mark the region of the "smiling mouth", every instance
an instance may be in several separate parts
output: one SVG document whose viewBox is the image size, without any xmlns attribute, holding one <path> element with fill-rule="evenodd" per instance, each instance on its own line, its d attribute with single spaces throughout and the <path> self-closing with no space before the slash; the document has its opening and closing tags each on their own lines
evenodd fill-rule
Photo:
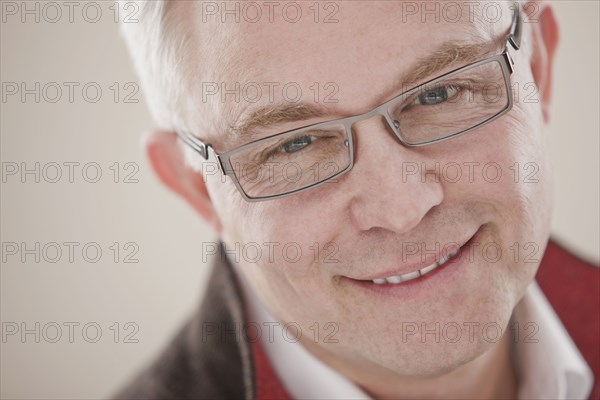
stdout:
<svg viewBox="0 0 600 400">
<path fill-rule="evenodd" d="M 379 278 L 371 280 L 373 283 L 381 285 L 384 284 L 401 284 L 424 276 L 430 273 L 450 260 L 458 254 L 460 249 L 458 249 L 439 260 L 435 262 L 430 265 L 416 271 L 400 275 L 391 276 L 383 278 Z"/>
</svg>

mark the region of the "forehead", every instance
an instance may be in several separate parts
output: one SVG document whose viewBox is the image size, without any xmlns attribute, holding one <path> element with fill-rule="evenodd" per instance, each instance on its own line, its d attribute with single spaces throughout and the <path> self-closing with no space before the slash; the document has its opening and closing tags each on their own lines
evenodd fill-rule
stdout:
<svg viewBox="0 0 600 400">
<path fill-rule="evenodd" d="M 206 106 L 211 117 L 209 131 L 221 132 L 234 124 L 248 109 L 257 106 L 256 102 L 249 102 L 243 88 L 262 87 L 263 101 L 277 102 L 283 100 L 282 88 L 287 85 L 299 88 L 308 101 L 323 100 L 325 85 L 336 89 L 335 108 L 344 113 L 357 113 L 372 104 L 395 81 L 441 45 L 450 42 L 469 44 L 487 42 L 497 37 L 509 27 L 511 13 L 509 8 L 501 2 L 458 2 L 436 1 L 411 2 L 399 1 L 358 1 L 345 2 L 186 2 L 185 13 L 192 22 L 194 42 L 200 55 L 196 61 L 202 70 L 191 85 L 194 93 L 205 94 L 199 107 Z M 242 92 L 237 94 L 222 95 L 225 90 Z M 218 94 L 206 97 L 206 88 Z"/>
</svg>

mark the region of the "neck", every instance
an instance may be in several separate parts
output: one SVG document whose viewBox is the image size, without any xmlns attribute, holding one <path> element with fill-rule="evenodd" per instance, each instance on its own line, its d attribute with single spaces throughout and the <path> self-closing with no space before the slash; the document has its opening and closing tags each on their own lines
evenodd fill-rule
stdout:
<svg viewBox="0 0 600 400">
<path fill-rule="evenodd" d="M 316 356 L 359 386 L 371 396 L 376 399 L 507 399 L 516 398 L 517 381 L 511 358 L 510 335 L 506 335 L 488 351 L 476 359 L 446 374 L 430 378 L 409 378 L 401 376 L 387 369 L 370 365 L 366 367 L 362 365 L 357 367 L 346 360 L 338 360 L 308 345 L 309 349 Z"/>
</svg>

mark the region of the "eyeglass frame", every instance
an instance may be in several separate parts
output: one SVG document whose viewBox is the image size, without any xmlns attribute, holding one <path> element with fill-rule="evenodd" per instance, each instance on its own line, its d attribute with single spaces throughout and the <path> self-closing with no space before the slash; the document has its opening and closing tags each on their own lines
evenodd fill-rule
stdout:
<svg viewBox="0 0 600 400">
<path fill-rule="evenodd" d="M 508 33 L 506 40 L 506 47 L 502 53 L 465 65 L 434 78 L 396 96 L 371 110 L 361 114 L 332 120 L 324 121 L 278 133 L 267 137 L 255 140 L 220 154 L 215 151 L 211 144 L 205 143 L 186 131 L 176 130 L 178 137 L 186 144 L 198 152 L 205 160 L 209 160 L 211 152 L 218 162 L 219 169 L 225 175 L 231 177 L 233 182 L 244 199 L 249 202 L 265 201 L 290 196 L 319 186 L 350 171 L 354 164 L 354 142 L 352 127 L 356 122 L 368 119 L 376 115 L 383 116 L 388 125 L 403 146 L 411 148 L 422 147 L 452 139 L 481 127 L 499 118 L 511 110 L 513 106 L 510 77 L 514 72 L 514 55 L 511 55 L 511 47 L 515 53 L 521 46 L 522 24 L 520 8 L 516 2 L 515 9 L 509 35 Z M 388 107 L 399 99 L 415 93 L 427 86 L 459 73 L 493 61 L 498 61 L 501 67 L 507 91 L 508 102 L 504 108 L 493 116 L 471 127 L 450 135 L 416 144 L 407 143 L 402 137 L 389 114 Z M 252 197 L 247 194 L 242 187 L 230 161 L 231 156 L 259 143 L 270 140 L 276 137 L 287 135 L 291 136 L 306 131 L 336 124 L 344 125 L 348 150 L 350 157 L 348 166 L 329 177 L 305 187 L 281 194 L 259 197 Z"/>
</svg>

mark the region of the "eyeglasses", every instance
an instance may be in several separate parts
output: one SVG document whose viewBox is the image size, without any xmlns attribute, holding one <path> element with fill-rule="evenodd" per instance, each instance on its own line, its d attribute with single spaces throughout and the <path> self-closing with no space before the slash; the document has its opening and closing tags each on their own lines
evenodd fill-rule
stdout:
<svg viewBox="0 0 600 400">
<path fill-rule="evenodd" d="M 222 173 L 230 177 L 245 200 L 251 202 L 275 199 L 299 193 L 331 181 L 351 170 L 354 163 L 354 142 L 352 130 L 353 124 L 376 115 L 381 115 L 402 144 L 408 147 L 417 147 L 438 143 L 477 129 L 507 113 L 513 106 L 510 77 L 514 70 L 514 53 L 520 48 L 522 24 L 518 5 L 515 10 L 505 49 L 502 53 L 454 70 L 402 93 L 372 110 L 360 115 L 318 123 L 256 140 L 221 154 L 216 153 L 212 146 L 203 142 L 188 132 L 177 131 L 181 140 L 194 149 L 207 161 L 212 156 L 217 162 Z"/>
</svg>

